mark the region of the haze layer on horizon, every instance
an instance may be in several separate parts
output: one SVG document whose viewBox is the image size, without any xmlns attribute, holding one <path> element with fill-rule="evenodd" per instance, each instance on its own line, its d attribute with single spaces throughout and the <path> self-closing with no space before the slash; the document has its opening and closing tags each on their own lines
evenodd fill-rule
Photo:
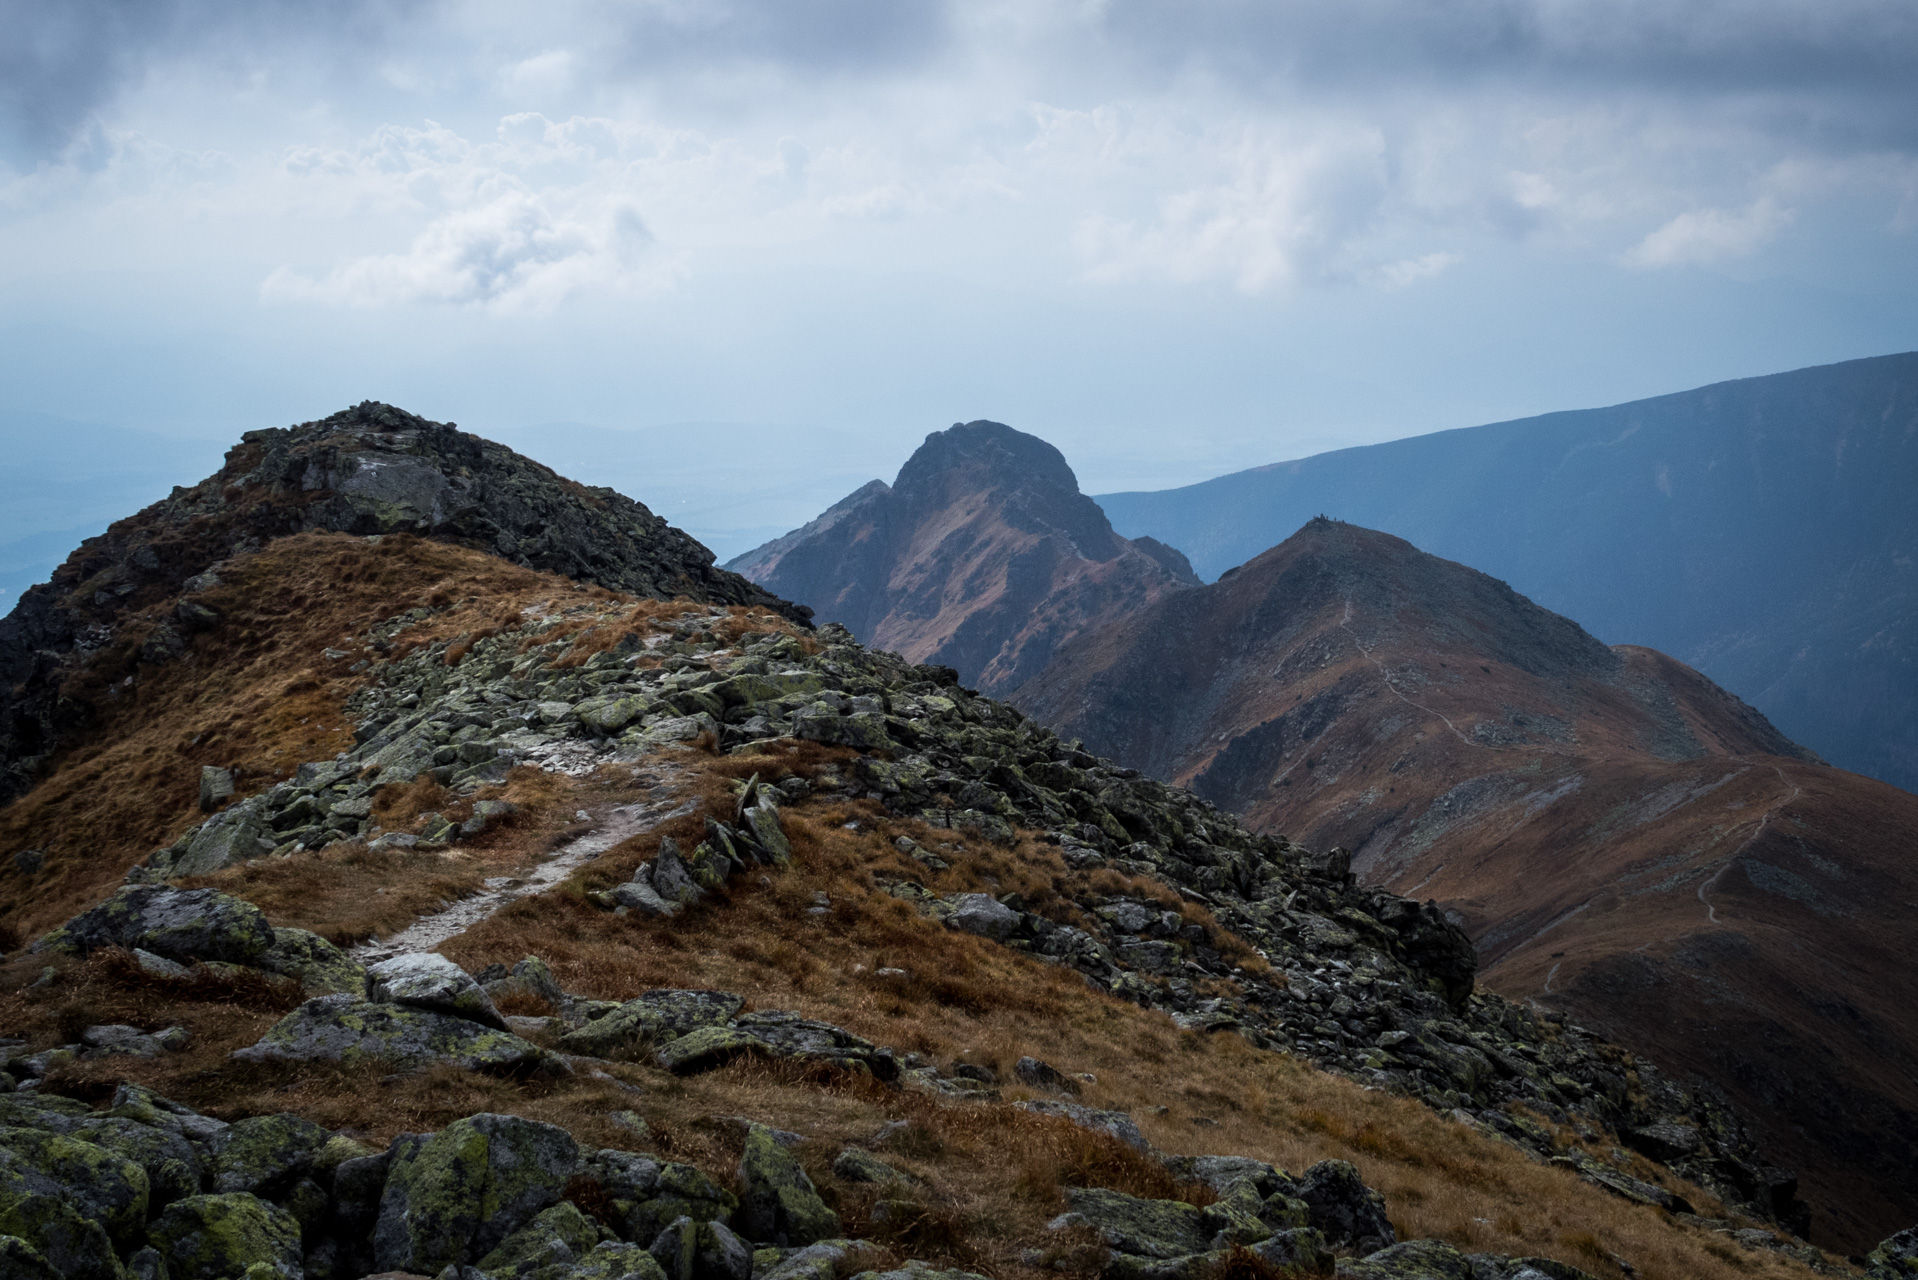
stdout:
<svg viewBox="0 0 1918 1280">
<path fill-rule="evenodd" d="M 0 326 L 9 410 L 220 441 L 376 397 L 540 452 L 542 423 L 599 431 L 691 422 L 712 456 L 711 492 L 783 493 L 797 523 L 840 495 L 847 475 L 889 477 L 926 432 L 979 416 L 1004 421 L 1059 444 L 1090 491 L 1158 488 L 1345 445 L 1645 396 L 1729 378 L 1918 346 L 1918 14 L 1890 0 L 1594 3 L 1584 0 L 1145 3 L 567 0 L 533 8 L 472 0 L 241 4 L 234 0 L 5 0 L 0 65 Z M 793 450 L 760 448 L 766 429 L 817 433 L 817 480 Z M 789 522 L 776 502 L 741 527 Z"/>
</svg>

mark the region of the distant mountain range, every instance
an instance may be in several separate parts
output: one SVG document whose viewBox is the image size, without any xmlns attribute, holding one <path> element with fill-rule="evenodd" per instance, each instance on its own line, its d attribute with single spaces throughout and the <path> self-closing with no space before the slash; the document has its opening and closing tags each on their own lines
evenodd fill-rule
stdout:
<svg viewBox="0 0 1918 1280">
<path fill-rule="evenodd" d="M 728 565 L 874 644 L 957 667 L 1054 730 L 1310 847 L 1345 846 L 1365 881 L 1438 902 L 1471 933 L 1493 990 L 1556 1007 L 1729 1094 L 1760 1127 L 1763 1146 L 1808 1173 L 1819 1238 L 1858 1248 L 1918 1214 L 1918 1030 L 1907 1015 L 1918 993 L 1903 921 L 1918 898 L 1918 795 L 1828 765 L 1747 702 L 1654 648 L 1611 645 L 1486 574 L 1361 526 L 1320 517 L 1210 585 L 1198 585 L 1171 548 L 1114 534 L 1051 445 L 998 424 L 973 423 L 931 436 L 890 487 L 875 480 L 810 524 Z M 1657 528 L 1622 520 L 1621 545 L 1660 545 Z M 1737 468 L 1696 462 L 1706 477 Z"/>
<path fill-rule="evenodd" d="M 999 423 L 975 421 L 930 434 L 889 486 L 878 479 L 858 489 L 809 524 L 726 564 L 779 596 L 811 606 L 818 622 L 840 622 L 864 640 L 912 659 L 954 667 L 965 682 L 992 693 L 1010 690 L 1041 672 L 1057 644 L 1092 626 L 1117 619 L 1164 595 L 1199 585 L 1183 556 L 1151 539 L 1128 540 L 1116 535 L 1098 505 L 1080 492 L 1073 472 L 1056 447 Z"/>
<path fill-rule="evenodd" d="M 1013 694 L 1015 705 L 1091 750 L 1192 789 L 1254 825 L 1315 847 L 1346 846 L 1363 880 L 1444 905 L 1475 939 L 1486 983 L 1507 996 L 1561 1007 L 1672 1068 L 1712 1080 L 1753 1117 L 1764 1148 L 1803 1171 L 1821 1238 L 1862 1242 L 1918 1210 L 1918 1029 L 1910 1017 L 1918 981 L 1905 941 L 1910 905 L 1918 899 L 1918 795 L 1825 765 L 1750 707 L 1685 666 L 1649 648 L 1608 646 L 1487 576 L 1372 530 L 1319 518 L 1214 585 L 1178 594 L 1061 646 L 1045 673 Z"/>
<path fill-rule="evenodd" d="M 1692 665 L 1753 704 L 1790 735 L 1840 766 L 1918 790 L 1918 371 L 1918 354 L 1902 354 L 1737 381 L 1637 402 L 1422 436 L 1260 467 L 1179 489 L 1098 497 L 1119 533 L 1150 536 L 1182 549 L 1208 581 L 1260 554 L 1320 513 L 1404 537 L 1425 550 L 1479 568 L 1610 642 L 1649 645 Z"/>
</svg>

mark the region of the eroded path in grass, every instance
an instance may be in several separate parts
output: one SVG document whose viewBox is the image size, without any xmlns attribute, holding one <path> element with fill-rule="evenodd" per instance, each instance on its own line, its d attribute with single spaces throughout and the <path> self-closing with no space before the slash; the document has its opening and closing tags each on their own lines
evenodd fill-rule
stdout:
<svg viewBox="0 0 1918 1280">
<path fill-rule="evenodd" d="M 554 850 L 523 875 L 489 878 L 480 891 L 389 936 L 373 938 L 350 949 L 354 958 L 367 965 L 404 953 L 433 950 L 516 901 L 548 892 L 564 883 L 574 872 L 626 840 L 693 810 L 698 800 L 685 796 L 678 784 L 682 770 L 668 766 L 655 771 L 656 782 L 647 798 L 588 811 L 595 828 Z"/>
</svg>

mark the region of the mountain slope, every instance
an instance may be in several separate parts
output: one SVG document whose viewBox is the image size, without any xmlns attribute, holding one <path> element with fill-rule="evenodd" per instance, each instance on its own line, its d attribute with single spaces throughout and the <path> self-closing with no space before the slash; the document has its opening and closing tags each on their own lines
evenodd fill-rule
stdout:
<svg viewBox="0 0 1918 1280">
<path fill-rule="evenodd" d="M 1642 643 L 1674 655 L 1752 703 L 1794 738 L 1845 767 L 1918 791 L 1918 502 L 1918 354 L 1904 354 L 1725 383 L 1649 400 L 1428 435 L 1261 467 L 1180 489 L 1099 497 L 1117 529 L 1131 536 L 1150 534 L 1183 548 L 1207 579 L 1268 549 L 1317 512 L 1404 537 L 1433 553 L 1478 567 L 1611 641 Z"/>
<path fill-rule="evenodd" d="M 1009 690 L 1038 673 L 1057 644 L 1080 631 L 1198 582 L 1179 552 L 1150 539 L 1131 542 L 1115 535 L 1097 504 L 1080 493 L 1074 475 L 1057 448 L 1001 424 L 976 421 L 931 434 L 902 468 L 892 486 L 873 480 L 809 524 L 729 562 L 727 567 L 853 631 L 861 640 L 920 661 L 948 665 L 987 692 Z"/>
<path fill-rule="evenodd" d="M 1918 1213 L 1918 1031 L 1906 1013 L 1918 993 L 1918 965 L 1903 951 L 1901 918 L 1918 895 L 1918 796 L 1826 766 L 1743 703 L 1671 659 L 1643 647 L 1609 647 L 1485 575 L 1354 525 L 1318 520 L 1213 585 L 1172 598 L 1062 647 L 1048 671 L 1013 696 L 1025 711 L 1101 753 L 1192 789 L 1264 830 L 1354 850 L 1354 868 L 1370 882 L 1443 903 L 1471 931 L 1496 990 L 1563 1009 L 1670 1065 L 1714 1081 L 1753 1115 L 1766 1143 L 1804 1170 L 1821 1237 L 1861 1247 Z"/>
<path fill-rule="evenodd" d="M 581 486 L 492 442 L 384 405 L 369 403 L 288 429 L 248 432 L 214 476 L 175 493 L 83 543 L 46 583 L 30 588 L 0 624 L 0 802 L 20 794 L 63 739 L 98 715 L 116 683 L 133 677 L 138 660 L 182 651 L 188 635 L 213 619 L 190 610 L 132 633 L 119 626 L 128 615 L 166 597 L 228 557 L 289 533 L 319 529 L 369 535 L 408 532 L 485 550 L 519 565 L 639 594 L 765 605 L 803 621 L 805 612 L 714 566 L 711 552 L 640 505 L 611 490 Z M 68 680 L 84 664 L 87 682 Z"/>
</svg>

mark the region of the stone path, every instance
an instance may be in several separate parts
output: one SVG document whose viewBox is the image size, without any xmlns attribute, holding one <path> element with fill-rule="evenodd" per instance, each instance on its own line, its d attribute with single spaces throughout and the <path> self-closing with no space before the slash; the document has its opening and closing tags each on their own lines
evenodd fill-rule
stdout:
<svg viewBox="0 0 1918 1280">
<path fill-rule="evenodd" d="M 668 777 L 655 786 L 651 799 L 606 808 L 590 814 L 599 825 L 553 852 L 524 876 L 503 876 L 486 880 L 482 891 L 464 898 L 442 911 L 421 918 L 398 933 L 369 940 L 351 949 L 352 957 L 367 965 L 401 954 L 433 950 L 517 900 L 549 892 L 567 880 L 577 869 L 628 839 L 693 810 L 698 802 L 689 798 L 674 804 L 677 791 Z"/>
</svg>

